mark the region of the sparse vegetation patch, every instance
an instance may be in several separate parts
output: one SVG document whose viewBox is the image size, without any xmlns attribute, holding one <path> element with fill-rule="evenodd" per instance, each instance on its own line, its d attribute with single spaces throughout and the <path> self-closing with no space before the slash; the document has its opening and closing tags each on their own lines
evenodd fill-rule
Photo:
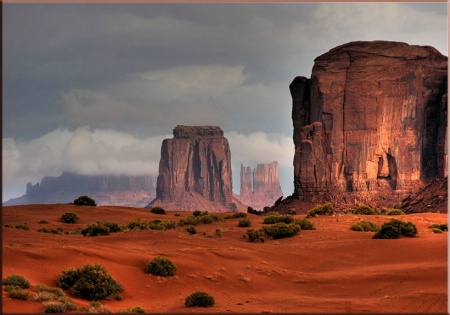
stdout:
<svg viewBox="0 0 450 315">
<path fill-rule="evenodd" d="M 387 222 L 382 225 L 380 230 L 372 237 L 375 239 L 395 239 L 401 237 L 399 236 L 414 237 L 417 233 L 417 229 L 414 224 L 410 222 L 406 222 L 395 219 L 390 220 L 392 221 Z"/>
<path fill-rule="evenodd" d="M 373 208 L 368 205 L 360 205 L 355 209 L 354 209 L 352 213 L 354 214 L 361 215 L 375 215 L 377 214 Z"/>
<path fill-rule="evenodd" d="M 8 276 L 2 280 L 2 284 L 8 286 L 15 286 L 19 287 L 23 289 L 28 288 L 30 287 L 30 283 L 26 278 L 21 275 L 14 274 L 9 276 Z"/>
<path fill-rule="evenodd" d="M 164 210 L 162 207 L 158 206 L 155 207 L 154 206 L 151 210 L 152 213 L 157 214 L 166 214 L 165 208 Z"/>
<path fill-rule="evenodd" d="M 185 299 L 185 306 L 190 307 L 196 306 L 203 307 L 211 307 L 216 304 L 215 303 L 215 299 L 209 294 L 205 292 L 200 291 L 196 291 Z"/>
<path fill-rule="evenodd" d="M 242 218 L 246 218 L 247 216 L 247 214 L 242 212 L 236 212 L 229 216 L 225 216 L 224 219 L 231 219 Z"/>
<path fill-rule="evenodd" d="M 81 196 L 74 200 L 74 204 L 80 206 L 96 206 L 96 204 L 95 200 L 87 196 Z"/>
<path fill-rule="evenodd" d="M 317 205 L 306 213 L 307 217 L 309 217 L 321 215 L 330 215 L 334 214 L 334 208 L 332 204 L 331 203 L 327 203 L 322 205 Z"/>
<path fill-rule="evenodd" d="M 60 217 L 60 221 L 64 223 L 73 224 L 75 224 L 79 219 L 78 215 L 74 213 L 70 212 L 66 212 Z"/>
<path fill-rule="evenodd" d="M 249 227 L 251 224 L 251 220 L 249 218 L 245 218 L 241 220 L 239 220 L 238 225 L 238 227 Z"/>
<path fill-rule="evenodd" d="M 387 214 L 388 215 L 405 215 L 405 214 L 402 210 L 398 209 L 392 209 L 394 210 L 390 210 Z"/>
<path fill-rule="evenodd" d="M 378 232 L 380 229 L 381 228 L 377 225 L 371 222 L 367 221 L 360 221 L 360 222 L 350 227 L 350 230 L 355 231 L 363 231 Z"/>
<path fill-rule="evenodd" d="M 316 230 L 316 229 L 312 222 L 309 220 L 305 218 L 300 219 L 296 220 L 293 222 L 301 227 L 301 230 Z"/>
<path fill-rule="evenodd" d="M 432 224 L 428 227 L 435 233 L 441 233 L 445 231 L 448 231 L 448 225 L 447 223 L 441 224 L 436 223 Z"/>
<path fill-rule="evenodd" d="M 289 215 L 270 214 L 264 218 L 263 224 L 273 224 L 282 222 L 288 224 L 289 224 L 295 221 L 294 220 L 293 216 Z"/>
<path fill-rule="evenodd" d="M 156 256 L 153 260 L 147 263 L 145 267 L 145 271 L 146 273 L 150 273 L 154 275 L 167 277 L 170 276 L 174 276 L 176 273 L 177 268 L 175 264 L 169 259 L 165 257 L 161 256 Z"/>
<path fill-rule="evenodd" d="M 82 267 L 77 269 L 73 268 L 63 270 L 57 281 L 58 285 L 63 289 L 70 289 L 72 294 L 76 296 L 90 300 L 101 300 L 109 298 L 115 294 L 123 291 L 121 285 L 117 283 L 103 266 L 99 264 L 87 264 Z"/>
</svg>

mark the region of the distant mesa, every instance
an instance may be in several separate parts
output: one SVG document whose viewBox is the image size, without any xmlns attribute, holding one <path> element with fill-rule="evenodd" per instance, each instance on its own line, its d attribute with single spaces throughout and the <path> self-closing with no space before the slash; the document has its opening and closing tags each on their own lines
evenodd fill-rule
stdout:
<svg viewBox="0 0 450 315">
<path fill-rule="evenodd" d="M 159 174 L 157 180 L 156 197 L 146 208 L 160 206 L 168 210 L 184 210 L 188 211 L 203 210 L 214 212 L 241 211 L 245 208 L 232 195 L 231 151 L 228 140 L 224 137 L 221 128 L 216 126 L 189 126 L 177 125 L 173 131 L 174 138 L 163 140 L 161 148 L 161 157 L 159 167 Z"/>
<path fill-rule="evenodd" d="M 245 167 L 241 164 L 240 181 L 241 179 L 240 195 L 236 197 L 243 203 L 255 209 L 262 209 L 267 206 L 272 206 L 276 200 L 283 196 L 280 183 L 278 168 L 278 161 L 274 161 L 266 164 L 258 164 L 256 168 L 252 170 L 250 166 Z"/>
<path fill-rule="evenodd" d="M 34 185 L 28 183 L 26 189 L 26 194 L 18 198 L 11 199 L 3 203 L 4 206 L 31 204 L 47 204 L 70 203 L 82 195 L 87 195 L 95 200 L 98 205 L 111 205 L 137 207 L 143 207 L 155 197 L 156 183 L 156 176 L 152 175 L 134 176 L 94 175 L 81 175 L 65 172 L 61 176 L 53 177 L 47 176 L 42 179 L 41 182 Z"/>
<path fill-rule="evenodd" d="M 447 84 L 448 58 L 430 46 L 417 46 L 399 42 L 379 41 L 366 42 L 360 41 L 341 45 L 316 58 L 312 72 L 311 78 L 296 77 L 289 87 L 293 101 L 292 110 L 295 149 L 294 164 L 294 193 L 288 201 L 317 203 L 327 201 L 349 206 L 359 203 L 365 203 L 380 207 L 390 207 L 412 194 L 434 179 L 447 177 Z M 434 211 L 433 206 L 426 211 Z"/>
</svg>

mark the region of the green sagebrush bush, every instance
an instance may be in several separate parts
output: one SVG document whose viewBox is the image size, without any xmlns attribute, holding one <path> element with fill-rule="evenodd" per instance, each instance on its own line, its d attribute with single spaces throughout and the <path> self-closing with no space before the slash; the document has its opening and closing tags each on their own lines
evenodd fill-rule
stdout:
<svg viewBox="0 0 450 315">
<path fill-rule="evenodd" d="M 327 203 L 322 205 L 318 205 L 306 212 L 307 217 L 310 217 L 318 215 L 330 215 L 334 214 L 334 208 L 332 204 L 331 203 Z"/>
<path fill-rule="evenodd" d="M 299 225 L 293 223 L 289 224 L 287 224 L 283 222 L 279 222 L 271 226 L 266 226 L 262 228 L 267 235 L 270 236 L 275 239 L 278 239 L 291 237 L 299 233 L 301 229 Z"/>
<path fill-rule="evenodd" d="M 165 277 L 170 276 L 174 276 L 176 273 L 177 268 L 175 264 L 169 259 L 165 257 L 161 256 L 156 256 L 153 260 L 148 262 L 145 267 L 145 272 L 148 273 L 159 276 L 163 276 Z"/>
<path fill-rule="evenodd" d="M 249 242 L 262 242 L 264 243 L 267 237 L 267 234 L 261 229 L 248 229 L 245 235 L 248 239 Z"/>
<path fill-rule="evenodd" d="M 395 239 L 401 237 L 399 236 L 414 237 L 417 233 L 417 229 L 414 224 L 410 222 L 406 222 L 396 219 L 392 219 L 392 220 L 383 224 L 380 229 L 373 237 L 375 239 Z"/>
<path fill-rule="evenodd" d="M 197 233 L 197 229 L 193 226 L 188 226 L 190 227 L 186 227 L 185 230 L 188 233 L 192 235 Z"/>
<path fill-rule="evenodd" d="M 61 214 L 60 220 L 61 222 L 71 224 L 75 224 L 79 219 L 78 215 L 74 213 L 70 212 L 67 212 L 62 215 Z"/>
<path fill-rule="evenodd" d="M 246 218 L 239 220 L 238 225 L 238 227 L 249 227 L 251 224 L 251 220 L 249 218 Z"/>
<path fill-rule="evenodd" d="M 267 216 L 266 216 L 263 221 L 263 224 L 273 224 L 282 222 L 288 224 L 294 222 L 294 220 L 293 216 L 289 215 L 281 215 L 275 214 L 271 214 Z"/>
<path fill-rule="evenodd" d="M 219 221 L 223 221 L 223 220 L 220 216 L 216 214 L 212 214 L 207 211 L 203 211 L 195 210 L 192 215 L 190 215 L 185 219 L 187 220 L 180 220 L 179 222 L 179 226 L 186 225 L 208 224 Z"/>
<path fill-rule="evenodd" d="M 2 284 L 8 286 L 14 286 L 22 288 L 28 288 L 30 287 L 30 283 L 26 278 L 21 275 L 14 274 L 9 276 L 8 276 L 2 280 Z"/>
<path fill-rule="evenodd" d="M 115 294 L 123 291 L 121 285 L 117 283 L 103 266 L 99 264 L 87 264 L 82 267 L 77 269 L 73 268 L 63 270 L 57 281 L 59 287 L 63 289 L 70 289 L 72 294 L 75 296 L 91 300 L 101 300 L 106 299 Z"/>
<path fill-rule="evenodd" d="M 429 225 L 429 228 L 433 230 L 433 232 L 438 233 L 440 233 L 444 231 L 448 231 L 448 224 L 446 223 L 440 224 L 436 223 Z M 436 230 L 440 230 L 441 232 L 436 231 Z"/>
<path fill-rule="evenodd" d="M 309 220 L 305 218 L 301 218 L 303 219 L 298 219 L 293 222 L 301 227 L 301 230 L 316 230 L 316 229 L 312 222 Z"/>
<path fill-rule="evenodd" d="M 19 286 L 9 285 L 8 284 L 5 288 L 5 289 L 8 293 L 8 297 L 13 299 L 26 300 L 30 299 L 31 295 L 27 292 L 23 291 L 23 288 Z"/>
<path fill-rule="evenodd" d="M 44 313 L 63 313 L 66 311 L 67 307 L 65 303 L 58 301 L 49 301 L 43 303 L 44 307 Z"/>
<path fill-rule="evenodd" d="M 235 213 L 234 213 L 230 216 L 225 216 L 224 219 L 229 219 L 242 218 L 246 218 L 247 216 L 247 214 L 243 212 L 237 212 Z"/>
<path fill-rule="evenodd" d="M 164 221 L 156 219 L 156 220 L 149 221 L 141 220 L 139 217 L 136 221 L 131 221 L 127 224 L 127 228 L 131 230 L 164 230 L 173 229 L 177 226 L 176 222 L 172 221 Z"/>
<path fill-rule="evenodd" d="M 216 304 L 215 303 L 215 299 L 209 294 L 205 292 L 200 291 L 196 291 L 189 296 L 185 298 L 185 306 L 190 307 L 196 306 L 203 307 L 211 307 Z"/>
<path fill-rule="evenodd" d="M 157 214 L 166 214 L 165 208 L 164 210 L 163 208 L 159 206 L 156 206 L 152 208 L 151 211 L 152 213 Z"/>
<path fill-rule="evenodd" d="M 355 208 L 352 213 L 354 214 L 361 215 L 375 215 L 377 214 L 373 208 L 367 205 L 360 205 Z"/>
<path fill-rule="evenodd" d="M 108 226 L 101 222 L 96 222 L 98 223 L 89 225 L 81 230 L 81 234 L 85 236 L 96 236 L 109 235 L 110 233 L 110 229 Z"/>
<path fill-rule="evenodd" d="M 402 210 L 398 209 L 392 209 L 394 210 L 390 210 L 387 214 L 388 215 L 405 215 L 405 214 Z"/>
<path fill-rule="evenodd" d="M 380 229 L 381 228 L 377 225 L 371 222 L 367 221 L 361 221 L 356 224 L 351 226 L 350 229 L 350 230 L 357 231 L 363 231 L 378 232 Z"/>
<path fill-rule="evenodd" d="M 96 204 L 95 200 L 87 196 L 81 196 L 74 200 L 74 204 L 80 206 L 96 206 Z"/>
</svg>

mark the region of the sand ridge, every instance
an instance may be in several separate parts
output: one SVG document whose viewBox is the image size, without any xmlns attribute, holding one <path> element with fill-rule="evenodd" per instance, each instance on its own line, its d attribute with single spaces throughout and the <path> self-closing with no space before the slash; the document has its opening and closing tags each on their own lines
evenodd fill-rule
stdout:
<svg viewBox="0 0 450 315">
<path fill-rule="evenodd" d="M 3 207 L 3 225 L 28 224 L 30 231 L 3 227 L 3 277 L 12 274 L 20 274 L 26 277 L 32 285 L 43 284 L 55 286 L 57 277 L 63 268 L 80 267 L 87 263 L 101 263 L 124 288 L 122 301 L 108 300 L 100 302 L 114 312 L 141 305 L 147 312 L 178 313 L 359 313 L 447 313 L 447 233 L 435 234 L 427 227 L 433 223 L 445 223 L 448 219 L 446 214 L 414 214 L 394 217 L 415 223 L 419 232 L 417 237 L 392 240 L 374 240 L 372 232 L 356 232 L 348 230 L 350 226 L 362 220 L 381 224 L 393 218 L 380 215 L 370 216 L 350 215 L 310 218 L 317 229 L 313 231 L 303 231 L 291 238 L 277 240 L 269 239 L 264 243 L 251 243 L 243 239 L 246 229 L 237 226 L 238 218 L 197 226 L 198 234 L 188 235 L 182 227 L 165 231 L 150 230 L 121 232 L 99 237 L 85 237 L 75 234 L 59 235 L 37 232 L 42 227 L 53 228 L 62 227 L 65 232 L 100 221 L 107 221 L 125 224 L 138 218 L 145 220 L 157 219 L 178 221 L 189 216 L 188 212 L 170 212 L 165 215 L 156 215 L 145 209 L 107 206 L 97 207 L 80 207 L 69 205 L 34 205 Z M 158 277 L 144 273 L 144 265 L 156 255 L 164 255 L 176 263 L 178 269 L 176 277 Z M 43 311 L 41 302 L 12 300 L 2 290 L 3 313 L 38 313 Z M 186 308 L 183 299 L 198 289 L 213 295 L 217 304 L 211 308 Z M 65 212 L 75 212 L 81 218 L 77 224 L 63 224 L 57 220 Z M 252 228 L 262 227 L 263 216 L 247 215 L 252 221 Z M 74 298 L 68 294 L 78 306 L 86 306 L 90 301 Z M 222 237 L 214 237 L 216 229 L 220 229 Z M 37 223 L 42 219 L 48 220 L 48 224 Z"/>
</svg>

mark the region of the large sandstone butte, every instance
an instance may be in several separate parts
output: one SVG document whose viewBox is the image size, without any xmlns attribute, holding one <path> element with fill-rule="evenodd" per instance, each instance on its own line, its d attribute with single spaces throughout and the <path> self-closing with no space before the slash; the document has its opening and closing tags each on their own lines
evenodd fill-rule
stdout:
<svg viewBox="0 0 450 315">
<path fill-rule="evenodd" d="M 294 193 L 291 199 L 300 201 L 313 202 L 333 201 L 351 204 L 364 202 L 376 206 L 392 206 L 436 178 L 447 177 L 447 58 L 431 47 L 409 45 L 405 43 L 383 41 L 363 42 L 359 41 L 341 45 L 316 58 L 311 78 L 296 77 L 290 86 L 293 103 L 292 113 L 295 149 L 294 164 Z"/>
<path fill-rule="evenodd" d="M 143 207 L 155 197 L 156 179 L 155 175 L 128 176 L 104 175 L 81 175 L 63 171 L 62 175 L 54 177 L 48 176 L 44 177 L 40 183 L 32 184 L 28 183 L 26 189 L 26 194 L 18 198 L 11 199 L 3 203 L 3 206 L 33 204 L 42 204 L 71 203 L 78 197 L 82 195 L 87 195 L 95 200 L 97 205 L 111 205 L 122 206 Z"/>
<path fill-rule="evenodd" d="M 240 194 L 238 198 L 241 202 L 250 206 L 256 209 L 263 209 L 264 207 L 273 205 L 276 200 L 283 196 L 280 184 L 278 168 L 278 162 L 274 161 L 267 164 L 257 164 L 257 166 L 254 170 L 249 166 L 245 167 L 241 164 L 240 180 L 241 178 Z"/>
<path fill-rule="evenodd" d="M 174 128 L 173 132 L 174 138 L 166 139 L 162 142 L 159 172 L 157 182 L 156 197 L 146 208 L 160 206 L 169 210 L 205 210 L 214 212 L 237 211 L 236 205 L 233 199 L 232 192 L 231 155 L 228 141 L 223 135 L 223 131 L 218 126 L 185 126 L 179 125 Z"/>
</svg>

